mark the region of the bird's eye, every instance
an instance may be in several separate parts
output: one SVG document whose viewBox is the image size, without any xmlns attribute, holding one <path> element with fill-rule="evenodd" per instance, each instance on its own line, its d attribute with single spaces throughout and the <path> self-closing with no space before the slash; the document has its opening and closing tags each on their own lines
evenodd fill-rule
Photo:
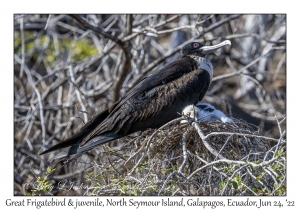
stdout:
<svg viewBox="0 0 300 210">
<path fill-rule="evenodd" d="M 196 48 L 200 47 L 199 46 L 199 43 L 193 43 L 193 47 Z"/>
</svg>

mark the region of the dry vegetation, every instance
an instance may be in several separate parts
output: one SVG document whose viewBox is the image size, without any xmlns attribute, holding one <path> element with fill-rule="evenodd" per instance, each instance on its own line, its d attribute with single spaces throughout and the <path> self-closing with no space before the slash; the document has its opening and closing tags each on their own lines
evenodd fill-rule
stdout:
<svg viewBox="0 0 300 210">
<path fill-rule="evenodd" d="M 286 70 L 285 66 L 286 50 L 286 16 L 280 14 L 270 15 L 142 15 L 15 15 L 14 32 L 14 189 L 14 195 L 205 195 L 286 195 L 286 133 L 285 129 L 286 101 Z M 184 44 L 196 40 L 207 45 L 218 43 L 226 38 L 232 41 L 232 47 L 219 50 L 215 55 L 208 55 L 215 68 L 213 83 L 203 100 L 212 104 L 234 118 L 235 124 L 226 124 L 216 121 L 207 123 L 197 122 L 192 119 L 187 123 L 179 123 L 185 116 L 171 122 L 157 130 L 147 130 L 104 145 L 94 149 L 71 163 L 60 161 L 53 163 L 46 162 L 54 153 L 41 156 L 36 155 L 62 140 L 75 134 L 81 126 L 99 112 L 107 108 L 141 79 L 179 56 L 179 51 Z"/>
</svg>

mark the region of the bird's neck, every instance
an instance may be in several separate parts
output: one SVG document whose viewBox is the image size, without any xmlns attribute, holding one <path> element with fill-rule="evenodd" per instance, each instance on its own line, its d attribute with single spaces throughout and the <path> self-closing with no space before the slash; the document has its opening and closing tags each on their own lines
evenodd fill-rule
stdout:
<svg viewBox="0 0 300 210">
<path fill-rule="evenodd" d="M 213 76 L 213 72 L 214 72 L 212 64 L 208 59 L 198 56 L 191 55 L 190 57 L 194 59 L 198 64 L 198 67 L 203 70 L 206 70 L 210 75 L 210 80 L 212 81 Z"/>
</svg>

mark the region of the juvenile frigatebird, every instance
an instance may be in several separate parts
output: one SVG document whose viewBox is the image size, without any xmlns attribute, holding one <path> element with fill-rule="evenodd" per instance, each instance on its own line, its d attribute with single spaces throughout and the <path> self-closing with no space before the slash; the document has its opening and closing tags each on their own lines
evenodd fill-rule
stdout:
<svg viewBox="0 0 300 210">
<path fill-rule="evenodd" d="M 210 104 L 206 103 L 202 103 L 198 102 L 197 104 L 188 106 L 183 109 L 182 114 L 191 117 L 189 118 L 193 118 L 198 121 L 204 122 L 208 122 L 218 120 L 222 121 L 224 123 L 232 123 L 234 122 L 231 118 L 227 116 L 221 111 L 217 109 L 215 109 L 215 107 Z M 182 121 L 185 122 L 186 122 L 186 120 Z"/>
<path fill-rule="evenodd" d="M 145 130 L 148 128 L 158 128 L 170 121 L 179 117 L 178 113 L 181 113 L 184 107 L 201 101 L 208 89 L 213 77 L 213 67 L 210 61 L 206 59 L 206 55 L 226 45 L 231 45 L 230 41 L 227 40 L 217 45 L 211 46 L 205 46 L 197 42 L 192 42 L 185 45 L 181 50 L 181 57 L 150 75 L 144 78 L 134 87 L 108 109 L 97 115 L 83 126 L 79 132 L 73 136 L 55 145 L 40 154 L 43 154 L 63 148 L 70 147 L 70 148 L 56 155 L 53 159 L 62 158 L 71 155 L 76 155 L 73 159 L 94 148 L 110 141 L 115 140 L 132 133 Z"/>
</svg>

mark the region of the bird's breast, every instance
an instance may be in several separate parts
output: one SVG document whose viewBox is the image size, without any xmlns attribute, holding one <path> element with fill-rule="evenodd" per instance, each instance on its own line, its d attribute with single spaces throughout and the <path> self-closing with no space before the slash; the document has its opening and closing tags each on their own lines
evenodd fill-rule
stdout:
<svg viewBox="0 0 300 210">
<path fill-rule="evenodd" d="M 212 64 L 208 59 L 201 57 L 199 57 L 195 59 L 197 61 L 198 65 L 199 68 L 206 71 L 210 74 L 210 81 L 212 80 L 213 76 L 213 70 L 214 72 Z"/>
</svg>

